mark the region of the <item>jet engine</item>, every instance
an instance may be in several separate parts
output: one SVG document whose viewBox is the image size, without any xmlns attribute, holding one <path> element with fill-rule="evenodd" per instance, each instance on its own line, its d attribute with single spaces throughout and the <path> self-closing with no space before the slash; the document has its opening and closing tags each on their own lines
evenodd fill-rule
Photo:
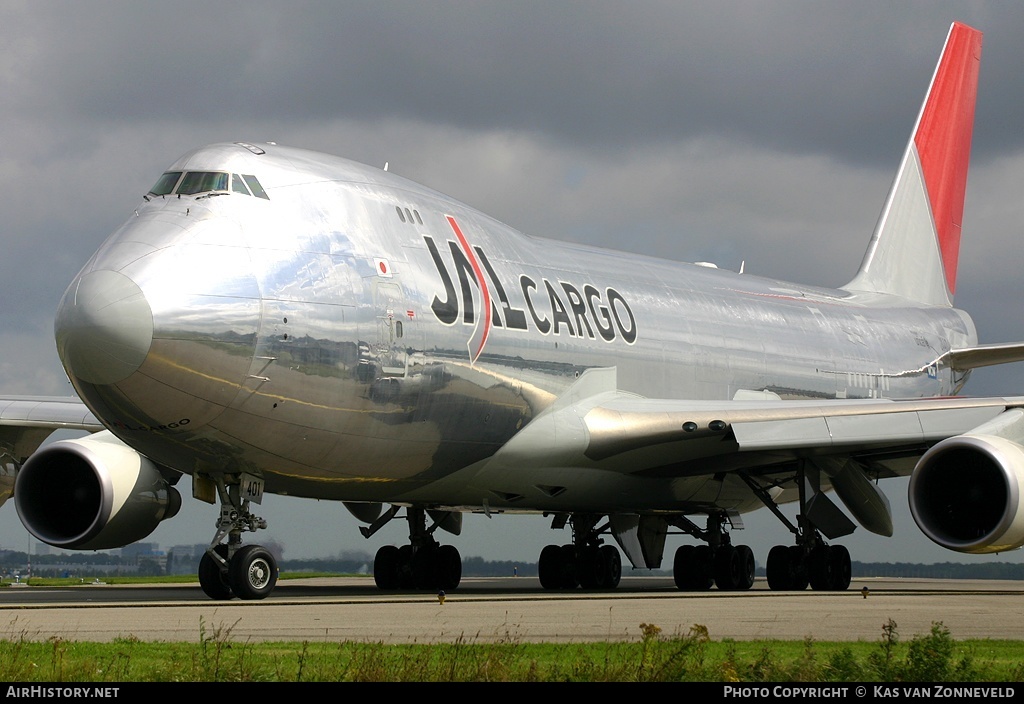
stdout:
<svg viewBox="0 0 1024 704">
<path fill-rule="evenodd" d="M 88 550 L 120 547 L 148 536 L 162 520 L 175 516 L 181 505 L 181 497 L 152 462 L 127 446 L 106 430 L 88 437 L 56 442 L 35 452 L 18 472 L 14 492 L 17 511 L 26 529 L 41 541 L 60 548 Z"/>
<path fill-rule="evenodd" d="M 1007 551 L 1024 545 L 1024 509 L 1021 499 L 1024 482 L 1024 447 L 1020 443 L 1024 428 L 1024 415 L 1018 408 L 1003 413 L 995 419 L 965 434 L 952 437 L 938 443 L 924 454 L 915 467 L 909 486 L 909 501 L 912 514 L 920 529 L 934 542 L 948 549 L 966 553 L 983 554 Z"/>
</svg>

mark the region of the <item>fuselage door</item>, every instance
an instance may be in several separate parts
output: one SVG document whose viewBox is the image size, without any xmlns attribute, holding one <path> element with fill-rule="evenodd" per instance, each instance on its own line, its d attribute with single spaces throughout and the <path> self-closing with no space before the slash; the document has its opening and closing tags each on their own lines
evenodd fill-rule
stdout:
<svg viewBox="0 0 1024 704">
<path fill-rule="evenodd" d="M 377 313 L 377 336 L 375 353 L 382 377 L 404 377 L 407 373 L 407 346 L 404 338 L 409 333 L 408 327 L 413 321 L 406 313 L 405 298 L 400 285 L 394 281 L 374 281 L 373 293 L 375 309 Z"/>
</svg>

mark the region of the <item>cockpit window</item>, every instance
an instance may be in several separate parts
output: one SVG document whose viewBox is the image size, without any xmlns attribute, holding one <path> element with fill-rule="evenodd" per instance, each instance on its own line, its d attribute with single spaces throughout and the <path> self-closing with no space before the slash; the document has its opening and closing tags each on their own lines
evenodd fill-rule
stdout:
<svg viewBox="0 0 1024 704">
<path fill-rule="evenodd" d="M 230 192 L 248 196 L 270 199 L 255 176 L 247 174 L 229 174 L 225 172 L 183 172 L 177 171 L 164 173 L 147 195 L 164 196 L 176 193 L 178 196 L 199 194 L 224 195 Z"/>
<path fill-rule="evenodd" d="M 242 178 L 239 174 L 231 174 L 231 181 L 232 191 L 244 195 L 251 195 Z"/>
<path fill-rule="evenodd" d="M 254 175 L 243 175 L 244 180 L 250 189 L 253 195 L 260 198 L 269 199 L 269 197 L 266 193 L 261 185 Z"/>
<path fill-rule="evenodd" d="M 182 172 L 165 172 L 149 192 L 150 194 L 160 196 L 169 194 L 173 192 L 175 186 L 182 176 Z"/>
<path fill-rule="evenodd" d="M 216 191 L 227 191 L 229 183 L 228 174 L 223 172 L 187 172 L 177 189 L 177 194 L 188 195 L 192 195 L 198 193 Z"/>
</svg>

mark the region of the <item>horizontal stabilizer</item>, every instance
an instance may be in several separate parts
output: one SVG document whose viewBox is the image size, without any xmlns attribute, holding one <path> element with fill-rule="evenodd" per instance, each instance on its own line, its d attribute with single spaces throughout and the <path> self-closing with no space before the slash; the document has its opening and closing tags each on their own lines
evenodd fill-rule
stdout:
<svg viewBox="0 0 1024 704">
<path fill-rule="evenodd" d="M 982 367 L 1015 362 L 1024 361 L 1024 341 L 1015 343 L 1000 343 L 974 346 L 969 348 L 955 349 L 947 353 L 949 364 L 954 370 L 961 371 Z"/>
</svg>

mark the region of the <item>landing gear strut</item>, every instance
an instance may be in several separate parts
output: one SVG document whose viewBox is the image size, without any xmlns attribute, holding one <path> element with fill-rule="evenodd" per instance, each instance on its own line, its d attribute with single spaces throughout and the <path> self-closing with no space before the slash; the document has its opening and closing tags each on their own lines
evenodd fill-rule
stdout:
<svg viewBox="0 0 1024 704">
<path fill-rule="evenodd" d="M 541 585 L 546 589 L 574 589 L 580 585 L 585 589 L 615 589 L 621 580 L 621 555 L 613 545 L 603 545 L 599 536 L 608 526 L 597 527 L 598 516 L 576 514 L 569 519 L 573 534 L 573 543 L 565 545 L 548 545 L 542 550 L 539 560 L 538 569 Z M 565 522 L 563 517 L 558 527 L 563 527 Z"/>
<path fill-rule="evenodd" d="M 379 589 L 410 589 L 451 591 L 457 588 L 461 580 L 462 572 L 461 556 L 456 548 L 450 545 L 440 545 L 433 536 L 439 521 L 426 528 L 426 511 L 420 507 L 408 507 L 407 512 L 411 543 L 398 547 L 389 544 L 378 549 L 374 561 L 374 580 Z M 397 506 L 384 521 L 390 520 L 397 511 Z"/>
<path fill-rule="evenodd" d="M 771 590 L 803 590 L 810 586 L 813 590 L 826 591 L 843 591 L 849 588 L 851 580 L 851 560 L 849 552 L 844 546 L 826 544 L 820 532 L 808 517 L 810 494 L 819 492 L 816 471 L 805 462 L 800 462 L 795 478 L 800 491 L 799 503 L 800 509 L 796 527 L 786 518 L 764 488 L 745 475 L 741 476 L 769 509 L 787 526 L 796 539 L 796 545 L 776 545 L 769 552 L 766 565 L 767 582 Z M 809 473 L 813 481 L 807 481 Z"/>
<path fill-rule="evenodd" d="M 241 499 L 240 481 L 227 486 L 224 476 L 214 479 L 221 504 L 221 510 L 215 537 L 200 560 L 198 575 L 201 588 L 211 598 L 217 600 L 230 600 L 234 595 L 244 600 L 262 600 L 274 590 L 278 576 L 278 566 L 272 554 L 263 545 L 241 545 L 241 533 L 266 528 L 266 521 L 250 512 L 248 499 Z M 221 543 L 226 535 L 227 543 Z"/>
</svg>

